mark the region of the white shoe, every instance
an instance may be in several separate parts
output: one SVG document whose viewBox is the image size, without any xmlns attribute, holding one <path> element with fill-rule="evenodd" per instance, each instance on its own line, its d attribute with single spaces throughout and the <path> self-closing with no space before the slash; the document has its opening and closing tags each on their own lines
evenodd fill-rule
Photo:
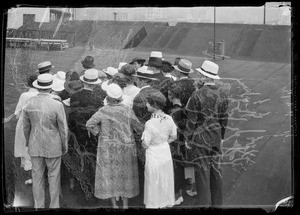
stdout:
<svg viewBox="0 0 300 215">
<path fill-rule="evenodd" d="M 197 191 L 187 190 L 186 192 L 189 196 L 193 196 L 197 195 Z"/>
<path fill-rule="evenodd" d="M 183 201 L 183 197 L 182 196 L 180 197 L 175 201 L 174 205 L 180 205 Z"/>
<path fill-rule="evenodd" d="M 27 180 L 25 181 L 25 185 L 33 184 L 32 183 L 32 179 Z"/>
</svg>

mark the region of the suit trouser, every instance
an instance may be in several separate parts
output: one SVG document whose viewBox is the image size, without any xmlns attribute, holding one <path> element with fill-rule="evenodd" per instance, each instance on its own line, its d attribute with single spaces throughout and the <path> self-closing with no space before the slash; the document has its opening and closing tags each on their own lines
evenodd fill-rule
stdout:
<svg viewBox="0 0 300 215">
<path fill-rule="evenodd" d="M 206 149 L 200 149 L 202 153 L 203 158 L 198 161 L 201 167 L 197 166 L 195 169 L 196 187 L 198 195 L 198 202 L 200 206 L 222 206 L 222 188 L 223 184 L 222 179 L 222 170 L 220 164 L 221 158 L 218 152 L 214 150 L 210 151 Z"/>
<path fill-rule="evenodd" d="M 48 173 L 48 177 L 50 196 L 50 208 L 59 208 L 60 185 L 61 171 L 60 173 L 61 167 L 61 157 L 52 158 L 38 157 L 31 157 L 32 167 L 32 179 L 33 183 L 32 186 L 34 201 L 34 208 L 45 208 L 45 179 L 44 175 L 45 167 L 47 166 Z"/>
</svg>

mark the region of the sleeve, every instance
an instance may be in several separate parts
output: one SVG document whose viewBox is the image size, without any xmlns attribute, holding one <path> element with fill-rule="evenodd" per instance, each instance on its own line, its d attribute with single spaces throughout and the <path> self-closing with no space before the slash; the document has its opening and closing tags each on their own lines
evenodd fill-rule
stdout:
<svg viewBox="0 0 300 215">
<path fill-rule="evenodd" d="M 31 130 L 31 125 L 30 120 L 28 116 L 28 114 L 24 108 L 21 112 L 20 119 L 19 118 L 21 124 L 23 124 L 23 131 L 25 137 L 26 145 L 28 148 L 30 134 Z M 22 125 L 19 125 L 21 126 L 22 126 Z"/>
<path fill-rule="evenodd" d="M 186 107 L 186 112 L 187 116 L 186 127 L 188 134 L 188 136 L 192 136 L 192 135 L 197 128 L 198 114 L 196 113 L 200 112 L 197 110 L 201 110 L 201 107 L 198 106 L 201 105 L 197 103 L 195 97 L 192 95 L 188 101 Z"/>
<path fill-rule="evenodd" d="M 172 142 L 177 139 L 177 127 L 172 118 L 173 117 L 168 118 L 170 119 L 170 129 L 171 129 L 168 141 L 168 143 Z"/>
<path fill-rule="evenodd" d="M 27 100 L 27 99 L 24 93 L 20 95 L 20 97 L 14 113 L 15 114 L 17 119 L 19 118 L 21 111 L 21 110 L 24 106 Z"/>
<path fill-rule="evenodd" d="M 95 135 L 99 134 L 100 130 L 99 124 L 101 121 L 101 109 L 99 109 L 96 113 L 92 115 L 92 116 L 86 123 L 86 127 L 88 131 L 89 131 L 94 135 Z"/>
<path fill-rule="evenodd" d="M 221 126 L 221 136 L 223 140 L 225 135 L 225 131 L 228 121 L 228 116 L 229 116 L 228 112 L 228 108 L 229 102 L 227 97 L 225 93 L 222 93 L 223 99 L 218 108 L 219 120 L 219 122 Z"/>
<path fill-rule="evenodd" d="M 151 143 L 151 135 L 150 131 L 151 131 L 149 127 L 149 123 L 147 122 L 146 122 L 144 131 L 142 135 L 141 139 L 145 145 L 149 146 Z"/>
<path fill-rule="evenodd" d="M 63 151 L 66 152 L 68 151 L 68 126 L 66 118 L 66 115 L 64 107 L 62 103 L 60 103 L 60 108 L 58 110 L 57 121 L 59 132 L 61 139 Z"/>
<path fill-rule="evenodd" d="M 137 118 L 133 111 L 133 110 L 130 109 L 130 112 L 131 126 L 133 130 L 137 135 L 141 135 L 144 129 L 144 127 Z"/>
</svg>

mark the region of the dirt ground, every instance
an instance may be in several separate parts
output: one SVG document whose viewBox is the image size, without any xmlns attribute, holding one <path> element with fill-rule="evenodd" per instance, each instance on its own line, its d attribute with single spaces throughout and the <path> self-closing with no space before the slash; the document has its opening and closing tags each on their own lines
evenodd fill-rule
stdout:
<svg viewBox="0 0 300 215">
<path fill-rule="evenodd" d="M 291 153 L 291 64 L 234 60 L 235 59 L 215 60 L 220 67 L 219 75 L 224 79 L 222 81 L 228 85 L 230 102 L 230 116 L 223 146 L 223 157 L 224 207 L 271 207 L 278 201 L 292 194 Z M 119 62 L 123 61 L 128 62 L 134 57 L 138 56 L 147 59 L 150 53 L 127 50 L 102 50 L 98 49 L 88 50 L 83 47 L 74 47 L 74 48 L 62 51 L 30 51 L 22 50 L 16 55 L 16 50 L 6 49 L 4 91 L 4 112 L 6 117 L 13 113 L 20 94 L 24 91 L 24 76 L 29 72 L 34 72 L 38 63 L 44 60 L 50 60 L 55 67 L 52 71 L 56 72 L 61 70 L 66 71 L 70 69 L 81 70 L 80 61 L 87 55 L 94 56 L 96 68 L 103 69 L 109 66 L 117 67 Z M 5 183 L 7 203 L 7 210 L 13 206 L 20 207 L 33 207 L 31 185 L 23 185 L 28 176 L 20 167 L 20 161 L 13 156 L 13 150 L 16 119 L 4 124 L 5 164 Z M 93 205 L 89 205 L 80 199 L 77 191 L 70 191 L 67 181 L 62 178 L 62 187 L 61 206 L 67 208 L 90 208 L 109 207 L 111 203 L 107 200 L 100 200 Z M 184 202 L 176 208 L 185 207 L 196 207 L 197 203 L 195 198 L 184 195 Z M 143 208 L 142 193 L 139 196 L 130 200 L 129 207 Z M 195 68 L 201 65 L 205 58 L 184 56 L 192 62 Z M 173 63 L 176 56 L 164 54 L 163 58 Z M 30 68 L 25 68 L 24 64 L 29 64 Z M 49 196 L 47 196 L 47 204 L 49 204 Z"/>
</svg>

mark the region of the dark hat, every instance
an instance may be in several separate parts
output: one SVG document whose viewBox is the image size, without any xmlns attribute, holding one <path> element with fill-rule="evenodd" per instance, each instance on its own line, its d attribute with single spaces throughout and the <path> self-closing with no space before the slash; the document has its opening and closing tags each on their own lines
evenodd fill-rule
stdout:
<svg viewBox="0 0 300 215">
<path fill-rule="evenodd" d="M 33 87 L 32 83 L 36 80 L 37 80 L 38 75 L 34 74 L 32 74 L 26 78 L 27 82 L 27 85 L 32 88 Z"/>
<path fill-rule="evenodd" d="M 143 63 L 147 60 L 137 57 L 136 57 L 134 58 L 133 59 L 129 64 L 133 64 L 135 62 L 141 63 L 139 62 Z"/>
<path fill-rule="evenodd" d="M 84 87 L 82 82 L 79 80 L 72 80 L 74 81 L 65 82 L 64 84 L 65 90 L 71 94 L 72 94 L 82 89 L 84 88 L 82 87 Z"/>
<path fill-rule="evenodd" d="M 147 102 L 152 106 L 157 107 L 161 109 L 163 109 L 166 104 L 166 100 L 165 96 L 160 92 L 161 91 L 155 90 L 156 91 L 152 93 L 147 96 Z"/>
<path fill-rule="evenodd" d="M 176 57 L 174 63 L 174 65 L 178 65 L 178 64 L 181 58 L 182 59 L 181 57 L 180 57 Z"/>
<path fill-rule="evenodd" d="M 88 69 L 93 68 L 95 67 L 94 62 L 94 58 L 91 56 L 86 56 L 84 60 L 81 61 L 83 67 Z"/>
<path fill-rule="evenodd" d="M 148 64 L 145 66 L 161 67 L 162 67 L 162 52 L 156 51 L 152 51 L 148 60 Z"/>
<path fill-rule="evenodd" d="M 122 66 L 119 72 L 120 73 L 124 74 L 126 76 L 133 76 L 131 75 L 135 74 L 135 67 L 133 65 L 129 64 L 124 64 L 126 65 Z"/>
<path fill-rule="evenodd" d="M 165 60 L 163 60 L 162 63 L 162 68 L 161 68 L 163 72 L 168 73 L 172 72 L 174 68 L 171 63 Z"/>
</svg>

